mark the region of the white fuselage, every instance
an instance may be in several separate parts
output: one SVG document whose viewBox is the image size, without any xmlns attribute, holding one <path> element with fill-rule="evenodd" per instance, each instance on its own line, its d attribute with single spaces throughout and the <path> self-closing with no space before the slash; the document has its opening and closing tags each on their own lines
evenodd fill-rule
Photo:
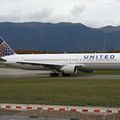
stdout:
<svg viewBox="0 0 120 120">
<path fill-rule="evenodd" d="M 118 53 L 91 53 L 87 54 L 29 54 L 19 55 L 17 54 L 4 57 L 1 57 L 5 60 L 7 61 L 4 63 L 12 66 L 21 68 L 26 69 L 41 69 L 39 70 L 47 69 L 47 67 L 41 65 L 33 64 L 35 65 L 25 64 L 19 64 L 19 62 L 27 62 L 27 61 L 35 63 L 54 64 L 63 66 L 68 65 L 82 66 L 83 68 L 88 69 L 96 70 L 99 69 L 120 69 L 120 54 Z"/>
</svg>

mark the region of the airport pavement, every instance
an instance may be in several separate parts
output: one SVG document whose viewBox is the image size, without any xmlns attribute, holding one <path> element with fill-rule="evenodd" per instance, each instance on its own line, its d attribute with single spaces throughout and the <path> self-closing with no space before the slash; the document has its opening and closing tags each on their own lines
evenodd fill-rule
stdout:
<svg viewBox="0 0 120 120">
<path fill-rule="evenodd" d="M 34 77 L 35 76 L 36 77 L 49 78 L 49 75 L 50 71 L 46 71 L 36 70 L 25 70 L 19 69 L 5 68 L 0 68 L 0 76 L 3 77 L 29 77 L 33 76 Z M 80 76 L 66 77 L 61 77 L 61 79 L 67 79 L 67 78 L 71 79 L 75 78 L 76 79 L 109 79 L 107 80 L 111 79 L 116 80 L 120 80 L 120 75 L 78 75 Z"/>
<path fill-rule="evenodd" d="M 5 116 L 0 116 L 0 120 L 70 120 L 70 119 L 56 118 L 47 118 L 49 117 L 45 118 L 40 118 L 42 117 L 35 118 L 31 118 L 27 116 L 18 116 L 12 115 L 14 116 L 8 115 L 3 115 Z"/>
<path fill-rule="evenodd" d="M 35 111 L 37 110 L 33 111 L 35 110 L 31 111 L 32 110 L 24 111 L 14 111 L 13 109 L 13 111 L 2 109 L 0 111 L 0 120 L 120 120 L 120 114 L 109 113 L 105 114 L 107 113 L 93 113 L 95 114 L 86 112 L 83 113 L 77 112 L 71 112 L 59 111 L 61 112 L 55 111 L 43 111 L 39 110 Z"/>
<path fill-rule="evenodd" d="M 19 69 L 5 68 L 0 68 L 0 76 L 7 77 L 14 76 L 18 77 L 16 76 L 20 77 L 25 76 L 37 76 L 38 75 L 45 76 L 49 75 L 50 71 L 46 71 L 34 70 L 27 70 Z"/>
</svg>

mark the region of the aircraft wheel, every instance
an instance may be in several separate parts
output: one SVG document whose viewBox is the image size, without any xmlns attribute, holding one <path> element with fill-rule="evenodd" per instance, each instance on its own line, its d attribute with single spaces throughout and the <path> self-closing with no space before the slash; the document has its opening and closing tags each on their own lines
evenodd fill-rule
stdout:
<svg viewBox="0 0 120 120">
<path fill-rule="evenodd" d="M 59 77 L 59 73 L 50 73 L 50 77 Z"/>
</svg>

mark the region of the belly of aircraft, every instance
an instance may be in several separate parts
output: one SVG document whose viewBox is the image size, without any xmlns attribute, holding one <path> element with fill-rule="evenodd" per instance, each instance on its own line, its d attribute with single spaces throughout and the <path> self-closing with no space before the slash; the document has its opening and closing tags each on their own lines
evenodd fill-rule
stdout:
<svg viewBox="0 0 120 120">
<path fill-rule="evenodd" d="M 99 70 L 100 69 L 101 70 L 105 70 L 109 69 L 114 70 L 119 70 L 120 68 L 120 63 L 87 63 L 85 64 L 84 64 L 86 68 L 90 69 Z"/>
</svg>

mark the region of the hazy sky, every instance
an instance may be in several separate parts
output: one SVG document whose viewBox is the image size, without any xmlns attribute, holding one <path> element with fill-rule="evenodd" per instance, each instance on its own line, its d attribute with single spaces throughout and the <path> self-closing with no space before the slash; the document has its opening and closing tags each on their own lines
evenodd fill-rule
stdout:
<svg viewBox="0 0 120 120">
<path fill-rule="evenodd" d="M 94 27 L 99 27 L 107 25 L 120 25 L 120 0 L 0 0 L 0 22 L 32 22 L 30 21 L 39 22 L 50 22 L 54 23 L 61 22 L 67 22 L 82 23 L 89 26 Z"/>
</svg>

